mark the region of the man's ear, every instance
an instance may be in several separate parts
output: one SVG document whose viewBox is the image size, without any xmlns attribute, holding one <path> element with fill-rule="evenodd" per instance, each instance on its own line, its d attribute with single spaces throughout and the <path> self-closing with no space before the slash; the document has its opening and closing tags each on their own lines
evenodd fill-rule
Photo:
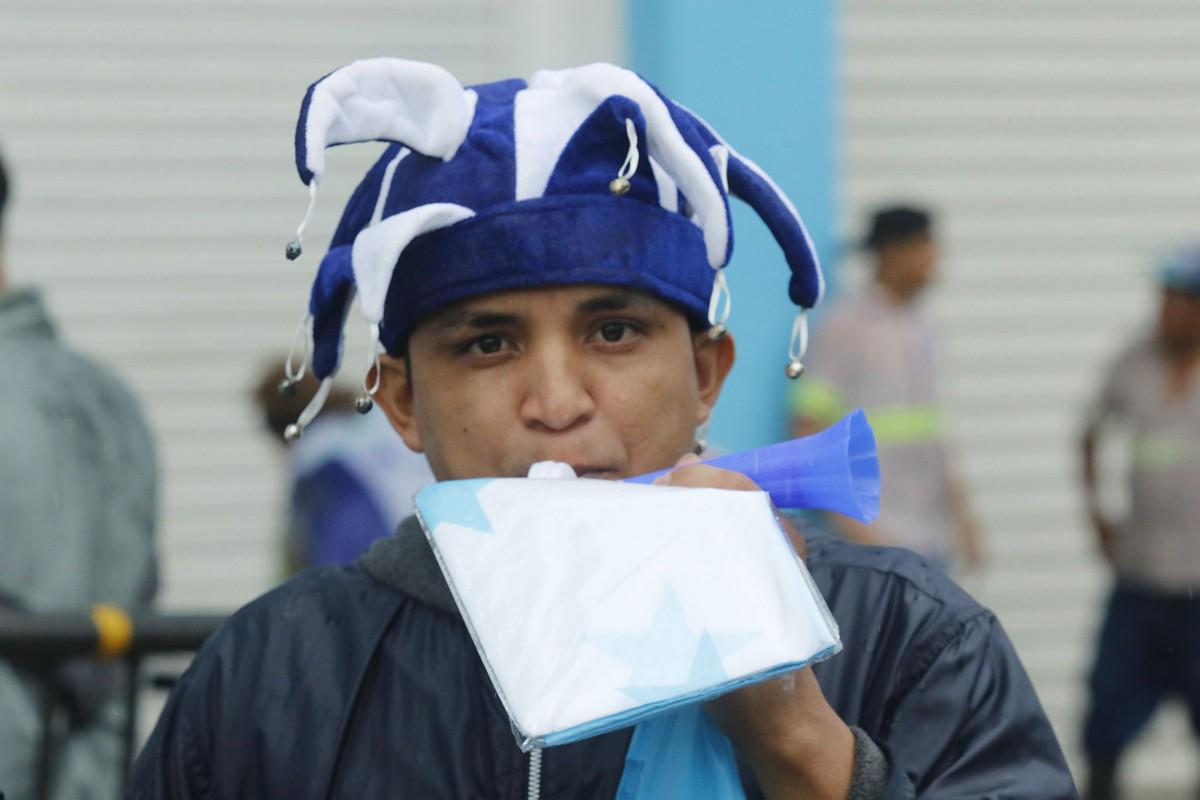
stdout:
<svg viewBox="0 0 1200 800">
<path fill-rule="evenodd" d="M 380 384 L 374 400 L 384 412 L 392 426 L 400 435 L 409 449 L 415 452 L 423 452 L 421 440 L 414 411 L 414 396 L 410 373 L 404 360 L 383 353 L 380 358 Z M 368 383 L 373 380 L 373 376 L 368 376 Z"/>
<path fill-rule="evenodd" d="M 725 380 L 735 361 L 736 349 L 732 334 L 726 332 L 724 336 L 714 341 L 708 336 L 707 332 L 701 332 L 694 335 L 694 355 L 698 389 L 697 426 L 707 422 L 718 399 Z"/>
</svg>

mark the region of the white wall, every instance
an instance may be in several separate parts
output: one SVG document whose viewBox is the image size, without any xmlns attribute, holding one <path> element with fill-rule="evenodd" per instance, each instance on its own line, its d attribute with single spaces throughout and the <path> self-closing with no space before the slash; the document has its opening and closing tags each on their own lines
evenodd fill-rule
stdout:
<svg viewBox="0 0 1200 800">
<path fill-rule="evenodd" d="M 989 537 L 992 566 L 984 581 L 971 584 L 998 613 L 1015 641 L 1056 727 L 1074 759 L 1098 605 L 1106 584 L 1080 512 L 1074 447 L 1081 412 L 1107 357 L 1152 312 L 1151 259 L 1154 252 L 1200 233 L 1200 3 L 1189 0 L 1008 0 L 1002 2 L 846 0 L 840 24 L 845 233 L 859 234 L 867 208 L 879 201 L 908 197 L 930 202 L 941 214 L 947 272 L 932 307 L 945 336 L 947 406 Z M 1191 783 L 1197 757 L 1178 709 L 1163 717 L 1130 765 L 1135 783 L 1166 787 Z"/>
<path fill-rule="evenodd" d="M 41 283 L 69 341 L 116 367 L 141 395 L 160 439 L 163 480 L 162 525 L 163 605 L 175 609 L 232 609 L 268 587 L 276 577 L 282 480 L 278 450 L 259 429 L 247 395 L 265 356 L 286 349 L 307 301 L 308 283 L 349 192 L 383 145 L 365 145 L 335 149 L 303 260 L 290 264 L 281 255 L 308 201 L 292 164 L 292 134 L 300 101 L 308 84 L 335 67 L 360 57 L 387 55 L 438 62 L 468 83 L 525 74 L 536 65 L 623 59 L 620 1 L 530 0 L 121 0 L 6 0 L 0 7 L 0 139 L 15 185 L 7 251 L 14 280 Z M 360 331 L 352 324 L 351 355 L 366 347 Z"/>
</svg>

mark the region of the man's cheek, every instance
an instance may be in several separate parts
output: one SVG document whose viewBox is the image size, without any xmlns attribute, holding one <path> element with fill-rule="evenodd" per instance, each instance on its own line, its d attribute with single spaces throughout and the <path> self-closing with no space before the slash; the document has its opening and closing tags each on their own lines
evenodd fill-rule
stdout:
<svg viewBox="0 0 1200 800">
<path fill-rule="evenodd" d="M 670 418 L 670 402 L 667 394 L 652 382 L 644 384 L 624 386 L 610 394 L 606 410 L 628 437 L 638 440 L 646 441 L 657 435 L 662 435 L 666 421 Z"/>
<path fill-rule="evenodd" d="M 688 449 L 694 432 L 687 423 L 684 415 L 677 413 L 679 404 L 688 401 L 676 392 L 664 391 L 662 384 L 649 382 L 623 392 L 613 400 L 617 422 L 623 439 L 633 460 L 647 470 L 657 469 L 672 465 L 680 454 Z"/>
<path fill-rule="evenodd" d="M 672 396 L 679 393 L 684 384 L 671 370 L 662 368 L 669 362 L 648 362 L 638 365 L 637 368 L 615 373 L 609 376 L 607 383 L 613 393 L 617 395 L 623 404 L 630 405 L 634 404 L 645 405 L 661 414 L 662 407 Z"/>
</svg>

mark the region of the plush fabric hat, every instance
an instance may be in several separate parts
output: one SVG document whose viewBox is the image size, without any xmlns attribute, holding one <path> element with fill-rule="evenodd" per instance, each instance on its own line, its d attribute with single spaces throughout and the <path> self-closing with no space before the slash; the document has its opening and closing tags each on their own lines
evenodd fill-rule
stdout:
<svg viewBox="0 0 1200 800">
<path fill-rule="evenodd" d="M 313 282 L 308 315 L 294 343 L 287 374 L 293 380 L 310 365 L 324 387 L 288 435 L 294 439 L 318 412 L 341 360 L 343 326 L 355 293 L 371 332 L 370 363 L 376 363 L 380 346 L 392 355 L 401 352 L 413 327 L 431 313 L 464 299 L 493 292 L 541 286 L 592 283 L 634 288 L 671 302 L 713 335 L 722 335 L 731 305 L 723 271 L 733 248 L 728 196 L 745 200 L 769 226 L 791 269 L 789 296 L 800 308 L 792 334 L 788 374 L 798 376 L 806 339 L 805 312 L 822 297 L 823 282 L 815 250 L 792 203 L 762 170 L 723 141 L 701 118 L 670 100 L 633 72 L 603 63 L 464 88 L 446 70 L 431 64 L 385 58 L 356 62 L 336 70 L 310 86 L 303 100 L 294 140 L 299 177 L 310 189 L 309 210 L 286 254 L 296 259 L 325 169 L 325 149 L 333 145 L 376 140 L 391 143 L 352 195 Z M 367 410 L 376 384 L 365 388 L 359 407 Z M 297 365 L 294 353 L 304 347 L 311 329 L 311 348 Z"/>
<path fill-rule="evenodd" d="M 1165 288 L 1189 294 L 1200 295 L 1200 243 L 1193 243 L 1186 246 L 1179 247 L 1164 259 L 1160 271 L 1160 282 Z"/>
</svg>

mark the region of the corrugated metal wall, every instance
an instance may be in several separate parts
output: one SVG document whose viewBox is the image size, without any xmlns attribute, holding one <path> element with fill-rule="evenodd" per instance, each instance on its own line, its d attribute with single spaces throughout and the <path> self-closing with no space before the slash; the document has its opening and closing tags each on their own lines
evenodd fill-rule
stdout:
<svg viewBox="0 0 1200 800">
<path fill-rule="evenodd" d="M 1200 233 L 1200 7 L 1194 0 L 1010 0 L 1002 2 L 848 0 L 841 11 L 844 231 L 858 234 L 867 208 L 881 200 L 910 197 L 928 201 L 941 213 L 947 272 L 932 307 L 945 336 L 945 398 L 989 539 L 992 565 L 984 579 L 968 582 L 996 609 L 1015 640 L 1065 745 L 1074 750 L 1098 607 L 1106 582 L 1082 519 L 1074 445 L 1082 410 L 1111 351 L 1152 313 L 1151 259 L 1154 251 Z M 1153 786 L 1187 785 L 1195 773 L 1196 756 L 1180 711 L 1165 714 L 1130 763 L 1134 783 Z"/>
<path fill-rule="evenodd" d="M 171 608 L 233 608 L 268 587 L 277 576 L 279 513 L 282 501 L 281 453 L 259 428 L 247 394 L 265 356 L 286 348 L 306 305 L 308 283 L 346 197 L 381 145 L 340 148 L 330 154 L 330 171 L 302 261 L 286 263 L 282 250 L 304 212 L 307 196 L 292 167 L 292 133 L 302 94 L 310 81 L 353 59 L 388 54 L 444 64 L 466 83 L 525 73 L 533 67 L 622 58 L 621 3 L 536 0 L 287 0 L 126 0 L 100 3 L 59 0 L 6 0 L 0 7 L 0 137 L 16 186 L 16 199 L 8 224 L 8 260 L 14 281 L 42 283 L 69 341 L 116 367 L 141 394 L 160 440 L 163 473 L 162 531 L 163 603 Z M 356 327 L 348 352 L 359 353 L 366 343 Z"/>
</svg>

